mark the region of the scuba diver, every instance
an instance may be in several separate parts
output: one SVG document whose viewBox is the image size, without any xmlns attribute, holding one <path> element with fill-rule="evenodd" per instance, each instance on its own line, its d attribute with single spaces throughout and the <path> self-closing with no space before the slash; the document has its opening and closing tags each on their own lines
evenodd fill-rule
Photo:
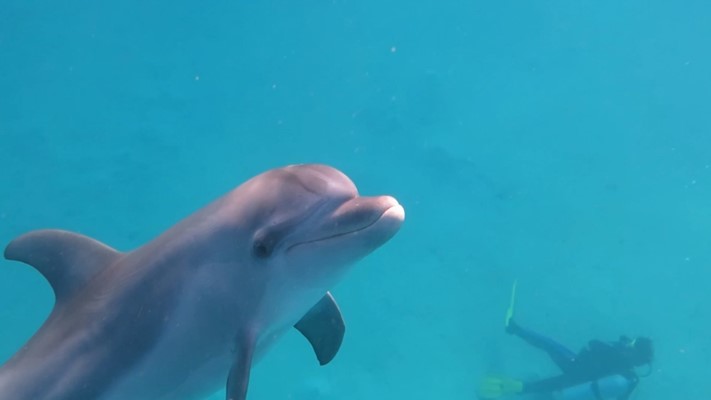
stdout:
<svg viewBox="0 0 711 400">
<path fill-rule="evenodd" d="M 522 327 L 513 320 L 513 310 L 515 297 L 516 283 L 514 283 L 511 298 L 511 304 L 507 311 L 505 325 L 507 333 L 519 337 L 529 344 L 546 352 L 563 373 L 561 375 L 531 382 L 523 382 L 519 380 L 503 377 L 486 377 L 480 385 L 478 396 L 482 400 L 496 399 L 502 396 L 532 394 L 547 394 L 555 400 L 628 400 L 640 379 L 634 368 L 647 365 L 651 366 L 653 359 L 653 346 L 650 338 L 640 337 L 632 339 L 622 335 L 617 341 L 609 343 L 598 340 L 591 340 L 586 347 L 577 354 L 552 339 Z"/>
</svg>

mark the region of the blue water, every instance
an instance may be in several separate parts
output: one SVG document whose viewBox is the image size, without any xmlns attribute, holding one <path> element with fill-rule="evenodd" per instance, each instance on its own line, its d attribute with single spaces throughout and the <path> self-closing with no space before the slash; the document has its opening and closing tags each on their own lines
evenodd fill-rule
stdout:
<svg viewBox="0 0 711 400">
<path fill-rule="evenodd" d="M 291 332 L 253 371 L 249 399 L 473 399 L 478 380 L 484 373 L 497 372 L 528 380 L 556 372 L 545 356 L 502 332 L 511 282 L 519 280 L 517 319 L 578 349 L 591 338 L 616 339 L 619 334 L 652 336 L 657 346 L 653 374 L 641 382 L 634 399 L 702 399 L 710 393 L 709 286 L 711 259 L 711 6 L 701 1 L 388 1 L 284 1 L 144 2 L 4 0 L 0 14 L 0 242 L 3 246 L 17 235 L 35 228 L 56 227 L 82 232 L 125 251 L 141 245 L 191 212 L 257 173 L 290 163 L 323 162 L 345 171 L 365 194 L 394 194 L 406 208 L 408 221 L 395 239 L 361 262 L 334 291 L 349 324 L 344 344 L 334 363 L 319 368 L 305 340 Z M 0 361 L 9 358 L 40 325 L 54 302 L 49 286 L 30 266 L 4 261 L 0 265 Z"/>
</svg>

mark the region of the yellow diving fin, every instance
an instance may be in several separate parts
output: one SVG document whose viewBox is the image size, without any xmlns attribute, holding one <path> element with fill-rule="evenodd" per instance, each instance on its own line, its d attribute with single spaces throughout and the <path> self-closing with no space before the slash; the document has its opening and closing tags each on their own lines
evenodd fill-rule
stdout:
<svg viewBox="0 0 711 400">
<path fill-rule="evenodd" d="M 507 327 L 508 328 L 510 320 L 512 319 L 514 312 L 515 304 L 515 300 L 517 285 L 517 281 L 515 280 L 513 284 L 511 293 L 510 302 L 509 306 L 506 313 L 505 322 L 505 327 Z"/>
<path fill-rule="evenodd" d="M 477 391 L 477 395 L 480 400 L 491 400 L 498 399 L 503 396 L 519 394 L 523 391 L 523 382 L 510 378 L 498 376 L 487 376 L 481 381 Z"/>
</svg>

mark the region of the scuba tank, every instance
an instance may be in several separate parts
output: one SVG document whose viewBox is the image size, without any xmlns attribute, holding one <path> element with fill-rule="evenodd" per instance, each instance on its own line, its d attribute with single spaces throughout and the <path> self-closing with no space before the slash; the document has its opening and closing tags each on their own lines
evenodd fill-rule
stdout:
<svg viewBox="0 0 711 400">
<path fill-rule="evenodd" d="M 553 393 L 553 400 L 612 400 L 616 399 L 624 394 L 629 390 L 633 383 L 628 379 L 620 375 L 611 375 L 592 382 L 588 382 L 560 390 Z"/>
</svg>

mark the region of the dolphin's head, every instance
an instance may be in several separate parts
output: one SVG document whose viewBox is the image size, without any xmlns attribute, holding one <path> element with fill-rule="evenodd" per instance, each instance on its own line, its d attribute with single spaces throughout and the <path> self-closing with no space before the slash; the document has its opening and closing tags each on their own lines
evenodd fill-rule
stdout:
<svg viewBox="0 0 711 400">
<path fill-rule="evenodd" d="M 240 222 L 247 240 L 240 243 L 241 256 L 251 260 L 250 267 L 255 281 L 262 282 L 264 302 L 271 308 L 299 307 L 297 298 L 312 305 L 337 282 L 349 266 L 388 241 L 399 229 L 404 219 L 404 210 L 392 196 L 362 197 L 351 180 L 341 172 L 325 165 L 308 164 L 290 166 L 269 171 L 255 177 L 240 187 L 235 195 L 243 199 L 248 198 L 250 204 L 242 204 Z M 280 304 L 280 299 L 289 299 L 290 305 Z"/>
</svg>

